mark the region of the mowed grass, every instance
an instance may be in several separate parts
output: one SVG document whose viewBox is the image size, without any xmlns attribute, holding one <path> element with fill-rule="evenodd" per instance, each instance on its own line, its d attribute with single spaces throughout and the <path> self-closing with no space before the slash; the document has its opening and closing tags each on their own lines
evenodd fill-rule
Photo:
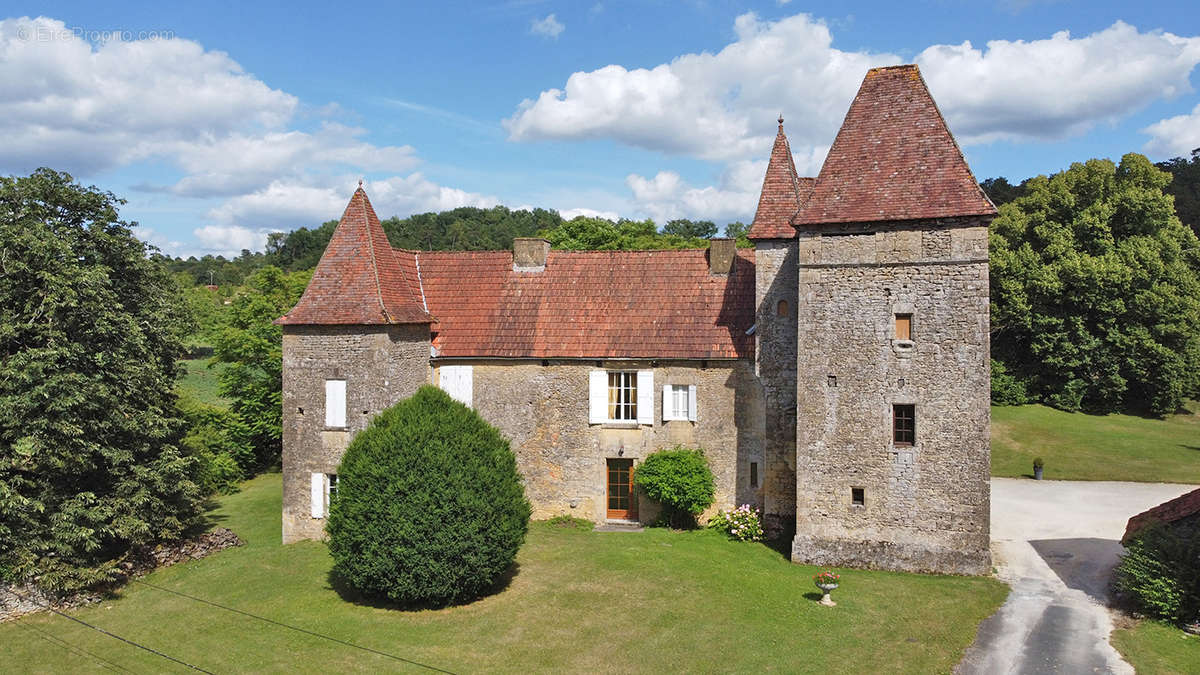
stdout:
<svg viewBox="0 0 1200 675">
<path fill-rule="evenodd" d="M 347 602 L 330 586 L 330 559 L 323 542 L 280 546 L 280 477 L 276 473 L 248 481 L 241 492 L 224 498 L 215 519 L 239 533 L 248 545 L 158 571 L 144 579 L 152 584 L 404 659 L 375 654 L 136 583 L 128 586 L 118 598 L 71 612 L 78 618 L 212 672 L 283 671 L 410 671 L 422 664 L 456 672 L 899 672 L 922 673 L 949 672 L 975 637 L 978 624 L 1001 604 L 1009 589 L 993 579 L 842 570 L 842 587 L 834 592 L 837 608 L 820 607 L 811 579 L 817 569 L 793 564 L 763 545 L 733 543 L 712 532 L 602 533 L 535 522 L 519 555 L 517 572 L 504 591 L 467 605 L 437 610 L 404 611 Z M 0 669 L 9 672 L 88 672 L 104 669 L 99 659 L 140 672 L 185 671 L 183 667 L 64 619 L 43 613 L 0 625 Z"/>
<path fill-rule="evenodd" d="M 1041 456 L 1045 461 L 1044 478 L 1052 480 L 1101 480 L 1186 483 L 1200 483 L 1200 416 L 1193 414 L 1174 415 L 1162 420 L 1125 415 L 1092 415 L 1062 412 L 1039 404 L 1013 407 L 997 406 L 992 407 L 991 445 L 992 475 L 1014 477 L 1032 475 L 1034 458 Z"/>
<path fill-rule="evenodd" d="M 209 367 L 210 358 L 206 358 L 180 360 L 179 363 L 185 367 L 185 374 L 178 381 L 176 387 L 181 394 L 186 394 L 203 403 L 220 407 L 227 408 L 229 404 L 228 400 L 220 396 L 218 375 L 229 365 L 225 363 L 217 363 Z"/>
<path fill-rule="evenodd" d="M 1154 621 L 1142 621 L 1133 627 L 1113 631 L 1111 642 L 1140 675 L 1178 674 L 1185 675 L 1200 672 L 1200 637 L 1189 635 L 1180 629 Z"/>
</svg>

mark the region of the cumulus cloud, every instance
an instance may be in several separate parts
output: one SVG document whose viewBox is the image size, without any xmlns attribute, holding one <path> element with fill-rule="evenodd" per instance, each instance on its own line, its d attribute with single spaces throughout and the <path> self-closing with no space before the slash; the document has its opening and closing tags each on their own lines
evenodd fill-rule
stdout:
<svg viewBox="0 0 1200 675">
<path fill-rule="evenodd" d="M 243 250 L 260 251 L 265 245 L 271 229 L 260 229 L 254 230 L 240 226 L 230 226 L 208 225 L 196 229 L 193 233 L 198 241 L 202 254 L 209 254 L 231 256 L 236 256 Z"/>
<path fill-rule="evenodd" d="M 1064 30 L 1046 39 L 1029 41 L 989 41 L 984 51 L 965 42 L 960 45 L 935 45 L 924 50 L 916 59 L 939 105 L 961 142 L 966 144 L 1005 140 L 1052 140 L 1077 135 L 1100 123 L 1115 122 L 1157 100 L 1170 99 L 1191 90 L 1188 77 L 1200 60 L 1200 37 L 1181 37 L 1161 31 L 1139 32 L 1136 28 L 1119 20 L 1107 29 L 1076 39 Z"/>
<path fill-rule="evenodd" d="M 1200 103 L 1189 113 L 1164 119 L 1141 130 L 1152 137 L 1144 148 L 1148 153 L 1158 156 L 1189 156 L 1192 151 L 1200 147 Z"/>
<path fill-rule="evenodd" d="M 730 163 L 720 177 L 716 186 L 692 187 L 677 173 L 670 171 L 660 171 L 651 179 L 632 173 L 625 179 L 638 209 L 660 224 L 678 218 L 724 220 L 748 220 L 753 217 L 767 164 L 767 160 L 744 160 Z"/>
<path fill-rule="evenodd" d="M 828 25 L 804 13 L 772 22 L 749 12 L 735 19 L 735 40 L 716 53 L 685 54 L 652 68 L 627 69 L 617 64 L 571 75 L 562 89 L 550 89 L 522 102 L 505 124 L 512 141 L 602 138 L 661 152 L 711 160 L 761 158 L 769 149 L 774 130 L 773 119 L 781 110 L 791 122 L 787 128 L 792 147 L 802 156 L 815 156 L 817 147 L 829 144 L 861 79 L 869 67 L 899 63 L 896 54 L 838 50 Z M 1064 31 L 1039 41 L 990 41 L 983 50 L 970 45 L 934 45 L 922 51 L 916 59 L 951 126 L 966 145 L 1004 139 L 1027 140 L 1059 139 L 1126 116 L 1152 102 L 1190 91 L 1188 77 L 1200 59 L 1200 39 L 1158 31 L 1143 32 L 1119 21 L 1107 29 L 1076 39 Z"/>
<path fill-rule="evenodd" d="M 542 19 L 534 19 L 531 23 L 530 33 L 553 39 L 557 39 L 560 34 L 565 30 L 565 25 L 557 20 L 555 14 L 552 13 Z"/>
<path fill-rule="evenodd" d="M 619 220 L 619 214 L 614 211 L 599 210 L 587 208 L 579 207 L 580 208 L 558 209 L 559 215 L 565 220 L 572 220 L 578 217 L 597 218 L 613 221 Z"/>
</svg>

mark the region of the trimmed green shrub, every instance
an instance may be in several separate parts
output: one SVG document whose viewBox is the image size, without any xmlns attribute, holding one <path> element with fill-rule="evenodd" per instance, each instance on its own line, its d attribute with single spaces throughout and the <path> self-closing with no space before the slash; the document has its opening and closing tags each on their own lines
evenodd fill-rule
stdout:
<svg viewBox="0 0 1200 675">
<path fill-rule="evenodd" d="M 337 498 L 332 502 L 326 526 L 334 573 L 362 595 L 408 606 L 441 606 L 475 599 L 494 586 L 513 563 L 526 534 L 531 511 L 508 442 L 470 408 L 456 402 L 441 390 L 427 385 L 412 396 L 383 412 L 349 444 L 340 467 Z"/>
<path fill-rule="evenodd" d="M 1142 612 L 1152 617 L 1182 624 L 1200 620 L 1200 517 L 1193 516 L 1190 521 L 1169 526 L 1155 525 L 1138 534 L 1127 546 L 1127 550 L 1114 573 L 1114 589 L 1133 601 Z"/>
<path fill-rule="evenodd" d="M 647 496 L 662 504 L 668 523 L 673 527 L 695 526 L 695 518 L 713 503 L 715 488 L 713 476 L 702 450 L 677 447 L 667 450 L 663 450 L 650 454 L 637 469 L 635 475 L 635 485 L 644 491 Z"/>
<path fill-rule="evenodd" d="M 1029 403 L 1029 399 L 1026 382 L 1008 371 L 1007 367 L 1002 362 L 991 359 L 991 399 L 994 404 L 1010 406 L 1023 405 Z"/>
</svg>

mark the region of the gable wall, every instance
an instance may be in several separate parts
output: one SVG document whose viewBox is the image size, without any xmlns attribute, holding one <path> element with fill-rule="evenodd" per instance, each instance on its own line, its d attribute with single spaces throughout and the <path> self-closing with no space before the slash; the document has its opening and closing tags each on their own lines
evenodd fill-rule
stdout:
<svg viewBox="0 0 1200 675">
<path fill-rule="evenodd" d="M 801 234 L 798 247 L 799 267 L 796 502 L 797 532 L 793 542 L 792 560 L 819 564 L 976 574 L 989 570 L 989 456 L 990 378 L 987 234 L 985 219 L 950 219 L 915 223 L 856 225 Z M 916 406 L 916 442 L 911 448 L 892 444 L 892 405 L 898 403 Z M 913 348 L 905 351 L 894 342 L 894 313 L 913 314 Z M 865 506 L 852 505 L 853 487 L 865 489 Z"/>
</svg>

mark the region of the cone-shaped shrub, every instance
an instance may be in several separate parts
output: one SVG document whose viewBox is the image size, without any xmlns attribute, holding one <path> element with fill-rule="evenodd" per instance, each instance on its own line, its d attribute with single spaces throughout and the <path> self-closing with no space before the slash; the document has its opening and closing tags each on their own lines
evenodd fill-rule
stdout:
<svg viewBox="0 0 1200 675">
<path fill-rule="evenodd" d="M 335 574 L 363 595 L 405 605 L 445 605 L 474 599 L 490 589 L 511 566 L 527 532 L 530 510 L 509 444 L 492 425 L 439 389 L 425 385 L 413 396 L 384 411 L 350 443 L 340 466 L 337 498 L 331 504 L 327 527 Z"/>
</svg>

